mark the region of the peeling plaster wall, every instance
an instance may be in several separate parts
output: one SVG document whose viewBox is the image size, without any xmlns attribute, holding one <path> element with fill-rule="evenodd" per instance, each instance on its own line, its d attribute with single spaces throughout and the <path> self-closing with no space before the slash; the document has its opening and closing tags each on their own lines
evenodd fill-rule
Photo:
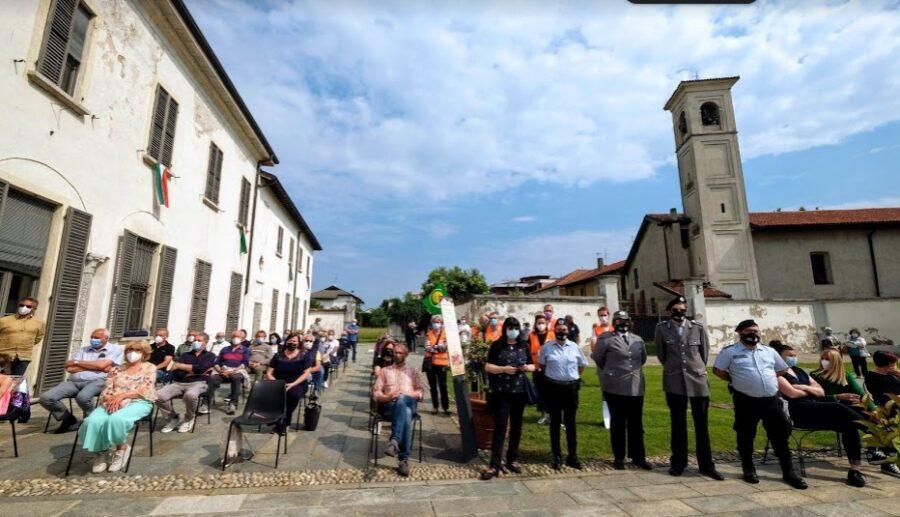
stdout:
<svg viewBox="0 0 900 517">
<path fill-rule="evenodd" d="M 801 351 L 810 353 L 818 351 L 820 336 L 825 326 L 830 326 L 841 339 L 845 339 L 850 328 L 858 328 L 865 339 L 874 346 L 894 347 L 900 340 L 900 298 L 886 299 L 799 301 L 741 301 L 717 299 L 707 299 L 705 318 L 712 348 L 716 352 L 734 341 L 734 327 L 743 319 L 753 319 L 760 325 L 764 341 L 779 339 Z"/>
</svg>

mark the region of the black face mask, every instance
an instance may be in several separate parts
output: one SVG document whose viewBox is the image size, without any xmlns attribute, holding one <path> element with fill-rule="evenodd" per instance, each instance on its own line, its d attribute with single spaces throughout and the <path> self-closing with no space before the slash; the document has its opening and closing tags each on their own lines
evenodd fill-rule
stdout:
<svg viewBox="0 0 900 517">
<path fill-rule="evenodd" d="M 760 335 L 753 333 L 755 334 L 744 334 L 740 335 L 740 341 L 747 345 L 757 345 L 760 341 Z"/>
<path fill-rule="evenodd" d="M 671 315 L 672 319 L 679 322 L 684 320 L 686 316 L 686 311 L 682 309 L 672 309 L 671 311 Z"/>
<path fill-rule="evenodd" d="M 561 341 L 565 341 L 568 337 L 568 333 L 566 332 L 557 332 L 555 333 L 557 340 Z"/>
<path fill-rule="evenodd" d="M 384 354 L 385 357 L 393 357 L 394 353 L 393 349 L 385 349 Z"/>
<path fill-rule="evenodd" d="M 296 343 L 288 343 L 284 345 L 286 349 L 292 351 L 297 350 L 298 346 L 298 344 Z"/>
<path fill-rule="evenodd" d="M 626 323 L 620 323 L 615 326 L 616 330 L 619 332 L 624 333 L 628 331 L 630 327 L 630 325 Z"/>
</svg>

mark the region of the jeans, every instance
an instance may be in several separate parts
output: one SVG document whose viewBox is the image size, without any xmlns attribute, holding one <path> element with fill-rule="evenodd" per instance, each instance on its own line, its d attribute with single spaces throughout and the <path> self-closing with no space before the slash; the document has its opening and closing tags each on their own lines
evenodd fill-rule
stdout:
<svg viewBox="0 0 900 517">
<path fill-rule="evenodd" d="M 397 441 L 399 448 L 399 460 L 404 461 L 408 460 L 411 449 L 412 441 L 412 420 L 417 411 L 417 399 L 406 395 L 403 395 L 394 401 L 382 405 L 381 410 L 383 416 L 390 419 L 392 423 L 391 435 L 390 439 Z"/>
<path fill-rule="evenodd" d="M 573 459 L 577 458 L 577 438 L 576 415 L 579 397 L 578 395 L 580 387 L 578 383 L 566 384 L 556 384 L 545 378 L 542 384 L 546 406 L 550 415 L 550 436 L 552 453 L 555 458 L 561 457 L 560 428 L 563 422 L 566 427 L 566 434 L 568 458 Z"/>
<path fill-rule="evenodd" d="M 853 366 L 854 372 L 857 377 L 864 376 L 868 374 L 866 357 L 860 356 L 855 356 L 851 355 L 850 358 Z"/>
<path fill-rule="evenodd" d="M 708 426 L 708 417 L 709 397 L 689 397 L 685 395 L 666 393 L 666 400 L 670 411 L 671 431 L 671 450 L 670 467 L 682 470 L 687 467 L 688 459 L 687 413 L 688 403 L 690 404 L 694 426 L 697 463 L 701 471 L 706 470 L 714 470 L 715 466 L 712 456 Z"/>
<path fill-rule="evenodd" d="M 426 373 L 427 380 L 429 384 L 432 402 L 434 410 L 437 411 L 439 407 L 439 395 L 440 397 L 440 407 L 445 411 L 449 411 L 449 398 L 447 384 L 447 368 L 443 366 L 432 366 Z"/>
<path fill-rule="evenodd" d="M 356 363 L 357 347 L 357 343 L 358 342 L 350 340 L 352 341 L 349 341 L 349 346 L 352 351 L 352 362 Z"/>
<path fill-rule="evenodd" d="M 507 430 L 507 424 L 509 427 L 509 442 L 506 457 L 506 464 L 515 463 L 518 457 L 519 445 L 521 437 L 524 410 L 526 405 L 525 395 L 521 393 L 496 393 L 490 395 L 490 404 L 493 414 L 494 426 L 492 440 L 490 466 L 494 468 L 500 468 L 503 445 Z"/>
<path fill-rule="evenodd" d="M 603 398 L 608 404 L 611 418 L 610 429 L 611 443 L 614 457 L 614 461 L 621 463 L 627 455 L 632 461 L 640 462 L 645 461 L 644 433 L 642 421 L 643 396 L 627 396 L 603 392 Z"/>
<path fill-rule="evenodd" d="M 68 409 L 60 400 L 67 398 L 74 398 L 86 417 L 95 409 L 94 400 L 105 388 L 106 378 L 91 381 L 83 380 L 67 380 L 41 394 L 39 401 L 41 405 L 51 413 L 56 420 L 63 420 L 69 413 Z"/>
<path fill-rule="evenodd" d="M 223 381 L 229 382 L 231 388 L 229 397 L 232 404 L 237 405 L 240 400 L 242 390 L 245 377 L 243 373 L 239 373 L 235 372 L 229 377 L 215 373 L 211 374 L 207 381 L 208 389 L 209 393 L 213 394 Z"/>
<path fill-rule="evenodd" d="M 761 420 L 774 451 L 780 462 L 783 473 L 792 472 L 792 461 L 788 441 L 792 429 L 791 424 L 784 412 L 781 400 L 777 397 L 751 397 L 737 391 L 733 391 L 733 400 L 735 419 L 733 427 L 736 433 L 737 446 L 743 469 L 747 471 L 754 471 L 753 458 L 754 442 L 758 424 Z"/>
</svg>

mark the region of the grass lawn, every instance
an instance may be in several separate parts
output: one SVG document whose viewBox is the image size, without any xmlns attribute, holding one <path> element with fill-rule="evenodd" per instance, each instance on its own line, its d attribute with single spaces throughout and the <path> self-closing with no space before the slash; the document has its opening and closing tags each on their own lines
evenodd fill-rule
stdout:
<svg viewBox="0 0 900 517">
<path fill-rule="evenodd" d="M 387 332 L 387 328 L 382 328 L 377 327 L 373 328 L 361 328 L 359 334 L 359 341 L 362 343 L 373 343 L 382 335 Z"/>
<path fill-rule="evenodd" d="M 582 388 L 579 395 L 578 427 L 579 455 L 583 458 L 612 459 L 612 453 L 608 431 L 599 424 L 602 420 L 601 407 L 601 393 L 595 367 L 589 367 L 584 371 Z M 644 405 L 645 446 L 648 456 L 668 456 L 670 452 L 670 426 L 669 413 L 662 387 L 662 366 L 647 366 L 644 368 L 647 387 Z M 731 399 L 726 383 L 713 376 L 710 368 L 711 386 L 712 390 L 709 413 L 709 426 L 713 451 L 735 451 L 735 435 L 732 427 L 734 419 Z M 536 424 L 540 415 L 532 405 L 526 409 L 521 448 L 522 458 L 534 461 L 548 461 L 550 456 L 549 427 Z M 834 444 L 834 434 L 820 433 L 808 439 L 809 446 L 825 446 Z M 762 450 L 766 441 L 764 430 L 760 424 L 757 434 L 757 448 Z M 689 449 L 693 453 L 693 425 L 689 414 Z M 562 432 L 563 451 L 565 451 L 565 433 Z M 808 370 L 813 365 L 803 365 Z"/>
</svg>

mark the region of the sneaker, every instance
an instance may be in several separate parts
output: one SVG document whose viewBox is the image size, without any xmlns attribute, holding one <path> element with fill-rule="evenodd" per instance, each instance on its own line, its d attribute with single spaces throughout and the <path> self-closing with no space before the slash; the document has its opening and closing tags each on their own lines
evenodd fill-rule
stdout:
<svg viewBox="0 0 900 517">
<path fill-rule="evenodd" d="M 124 449 L 118 449 L 114 452 L 113 459 L 108 468 L 109 472 L 117 472 L 123 468 L 126 464 L 130 455 L 131 451 L 131 447 L 126 444 Z"/>
<path fill-rule="evenodd" d="M 410 469 L 409 465 L 408 460 L 401 460 L 398 465 L 398 472 L 400 476 L 405 477 L 409 477 L 410 473 Z"/>
<path fill-rule="evenodd" d="M 847 483 L 848 485 L 860 488 L 866 486 L 866 478 L 859 470 L 851 469 L 848 472 Z"/>
<path fill-rule="evenodd" d="M 882 465 L 881 466 L 881 473 L 900 478 L 900 468 L 894 463 L 887 463 Z"/>
<path fill-rule="evenodd" d="M 224 404 L 228 405 L 231 401 L 231 398 L 229 397 L 227 397 L 223 399 Z"/>
<path fill-rule="evenodd" d="M 193 427 L 194 423 L 194 419 L 193 419 L 183 422 L 178 428 L 178 432 L 181 433 L 187 433 L 191 431 Z"/>
<path fill-rule="evenodd" d="M 399 452 L 399 445 L 397 441 L 392 439 L 389 443 L 385 450 L 385 456 L 396 457 Z"/>
<path fill-rule="evenodd" d="M 547 425 L 549 422 L 549 415 L 547 414 L 543 414 L 538 421 L 537 420 L 538 425 Z"/>
<path fill-rule="evenodd" d="M 235 414 L 236 410 L 236 405 L 233 403 L 229 403 L 226 410 L 226 414 L 231 415 Z"/>
<path fill-rule="evenodd" d="M 97 473 L 101 473 L 107 471 L 108 465 L 108 457 L 109 451 L 104 451 L 95 453 L 92 465 L 92 472 L 96 474 Z"/>
<path fill-rule="evenodd" d="M 204 402 L 202 402 L 199 407 L 197 411 L 198 414 L 208 414 L 210 411 L 208 403 Z"/>
<path fill-rule="evenodd" d="M 323 383 L 323 387 L 327 389 L 328 387 L 329 389 L 329 383 L 330 382 L 326 381 Z"/>
<path fill-rule="evenodd" d="M 866 454 L 867 462 L 871 465 L 881 465 L 892 461 L 892 458 L 888 457 L 884 452 L 879 449 L 875 448 L 867 449 Z"/>
<path fill-rule="evenodd" d="M 175 430 L 179 426 L 180 420 L 177 416 L 174 418 L 170 418 L 163 428 L 161 429 L 160 433 L 169 433 Z"/>
</svg>

